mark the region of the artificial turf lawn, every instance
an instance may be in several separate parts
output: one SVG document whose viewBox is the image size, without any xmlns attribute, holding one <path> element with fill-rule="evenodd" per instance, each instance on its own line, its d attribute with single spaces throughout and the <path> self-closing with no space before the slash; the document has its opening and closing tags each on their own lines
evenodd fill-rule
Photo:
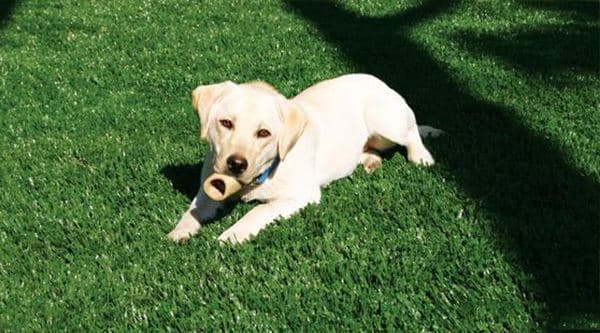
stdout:
<svg viewBox="0 0 600 333">
<path fill-rule="evenodd" d="M 599 104 L 600 87 L 598 3 L 546 2 L 345 1 L 336 5 L 326 2 L 231 1 L 36 1 L 0 3 L 0 310 L 0 330 L 122 330 L 155 328 L 162 330 L 295 330 L 504 331 L 519 332 L 541 329 L 600 328 L 598 269 L 600 175 Z M 389 154 L 381 169 L 370 176 L 361 171 L 324 189 L 321 203 L 272 226 L 242 247 L 219 246 L 214 239 L 253 206 L 245 203 L 208 227 L 182 247 L 164 240 L 198 187 L 199 164 L 208 146 L 198 141 L 197 121 L 191 110 L 190 93 L 197 84 L 224 81 L 266 80 L 290 97 L 316 81 L 351 72 L 367 72 L 377 75 L 402 94 L 414 108 L 419 122 L 446 129 L 446 137 L 425 141 L 438 163 L 428 170 L 407 163 L 401 151 Z"/>
</svg>

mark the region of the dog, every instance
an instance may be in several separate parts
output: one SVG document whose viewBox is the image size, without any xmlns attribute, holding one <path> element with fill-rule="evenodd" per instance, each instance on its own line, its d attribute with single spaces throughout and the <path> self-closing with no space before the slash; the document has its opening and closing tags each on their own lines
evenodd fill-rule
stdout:
<svg viewBox="0 0 600 333">
<path fill-rule="evenodd" d="M 214 172 L 234 176 L 243 186 L 236 199 L 261 202 L 217 238 L 221 242 L 242 243 L 279 218 L 287 218 L 310 203 L 319 203 L 322 187 L 333 181 L 350 175 L 360 163 L 369 174 L 382 165 L 382 160 L 378 153 L 397 145 L 406 147 L 408 161 L 427 167 L 434 164 L 434 159 L 421 140 L 421 136 L 438 136 L 443 131 L 427 126 L 418 126 L 413 111 L 401 96 L 376 77 L 366 74 L 349 74 L 315 84 L 291 99 L 287 99 L 269 84 L 262 82 L 239 84 L 229 81 L 196 87 L 192 93 L 192 103 L 200 124 L 200 138 L 209 140 L 210 148 L 201 171 L 201 183 Z M 166 237 L 177 242 L 185 241 L 198 232 L 202 222 L 213 219 L 225 203 L 210 199 L 201 188 L 176 226 Z"/>
</svg>

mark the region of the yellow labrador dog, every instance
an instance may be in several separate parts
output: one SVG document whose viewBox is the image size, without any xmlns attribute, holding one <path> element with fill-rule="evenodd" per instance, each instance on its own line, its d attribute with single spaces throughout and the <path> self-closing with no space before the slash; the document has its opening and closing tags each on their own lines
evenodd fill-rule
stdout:
<svg viewBox="0 0 600 333">
<path fill-rule="evenodd" d="M 359 163 L 368 172 L 372 172 L 383 163 L 377 152 L 399 144 L 406 147 L 409 161 L 422 165 L 432 165 L 435 161 L 422 142 L 420 134 L 436 136 L 442 132 L 429 126 L 417 126 L 414 113 L 401 96 L 376 77 L 363 74 L 352 74 L 317 83 L 291 99 L 287 99 L 268 84 L 260 82 L 237 84 L 229 81 L 216 84 L 199 86 L 192 93 L 193 106 L 199 118 L 201 138 L 207 138 L 211 149 L 205 160 L 201 173 L 202 183 L 213 171 L 235 177 L 243 186 L 239 196 L 243 201 L 257 200 L 261 202 L 236 223 L 219 236 L 220 241 L 242 243 L 278 218 L 287 218 L 310 203 L 318 203 L 320 199 L 320 188 L 337 179 L 350 175 Z M 224 203 L 211 200 L 201 188 L 175 228 L 167 237 L 174 241 L 183 241 L 197 233 L 201 222 L 213 218 Z"/>
</svg>

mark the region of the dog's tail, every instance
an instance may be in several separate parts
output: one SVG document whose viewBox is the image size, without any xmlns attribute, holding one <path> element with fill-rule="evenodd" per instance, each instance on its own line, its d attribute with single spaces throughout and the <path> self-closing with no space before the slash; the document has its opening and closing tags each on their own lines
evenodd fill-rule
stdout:
<svg viewBox="0 0 600 333">
<path fill-rule="evenodd" d="M 436 138 L 446 133 L 443 130 L 435 128 L 430 126 L 424 125 L 419 125 L 418 128 L 419 133 L 421 137 L 426 138 Z"/>
</svg>

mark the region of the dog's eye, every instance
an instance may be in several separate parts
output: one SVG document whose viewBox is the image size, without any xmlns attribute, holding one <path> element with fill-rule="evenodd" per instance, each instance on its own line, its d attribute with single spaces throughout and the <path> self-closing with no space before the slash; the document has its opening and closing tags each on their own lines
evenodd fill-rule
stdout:
<svg viewBox="0 0 600 333">
<path fill-rule="evenodd" d="M 233 128 L 233 124 L 230 120 L 224 119 L 223 119 L 219 121 L 222 126 L 228 129 L 232 129 Z"/>
<path fill-rule="evenodd" d="M 264 129 L 260 129 L 262 130 L 257 131 L 256 136 L 259 138 L 265 138 L 271 135 L 271 134 L 268 130 Z"/>
</svg>

